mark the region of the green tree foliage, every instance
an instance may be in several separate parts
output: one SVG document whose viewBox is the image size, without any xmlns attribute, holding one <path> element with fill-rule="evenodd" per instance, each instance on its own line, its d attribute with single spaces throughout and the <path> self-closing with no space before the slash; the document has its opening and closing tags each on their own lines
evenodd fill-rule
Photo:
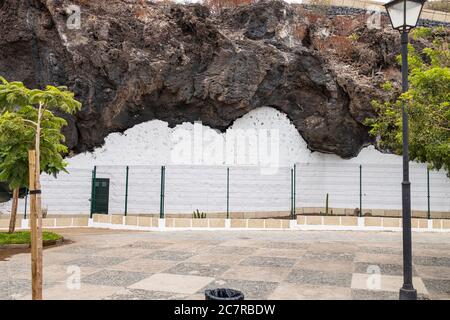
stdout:
<svg viewBox="0 0 450 320">
<path fill-rule="evenodd" d="M 65 171 L 66 163 L 63 159 L 63 155 L 67 152 L 67 147 L 63 144 L 64 138 L 60 130 L 67 124 L 64 119 L 56 116 L 50 109 L 57 109 L 65 112 L 72 113 L 80 109 L 81 104 L 73 98 L 73 94 L 64 87 L 47 86 L 46 90 L 29 90 L 21 82 L 9 82 L 0 77 L 0 158 L 0 180 L 8 183 L 11 189 L 27 186 L 29 177 L 28 170 L 28 150 L 34 149 L 36 140 L 36 133 L 38 122 L 40 129 L 40 171 L 55 175 L 61 171 Z"/>
<path fill-rule="evenodd" d="M 432 29 L 424 28 L 417 28 L 413 33 L 413 38 L 428 42 L 428 46 L 419 53 L 410 45 L 408 61 L 409 65 L 409 79 L 410 87 L 409 91 L 400 95 L 395 90 L 393 86 L 383 85 L 384 90 L 391 91 L 393 98 L 385 102 L 374 101 L 372 102 L 379 115 L 377 119 L 368 119 L 365 123 L 371 127 L 370 133 L 377 137 L 378 145 L 381 149 L 401 154 L 402 150 L 402 104 L 406 102 L 409 119 L 410 145 L 410 159 L 429 163 L 431 168 L 439 169 L 443 168 L 450 175 L 450 50 L 447 31 L 441 28 Z"/>
</svg>

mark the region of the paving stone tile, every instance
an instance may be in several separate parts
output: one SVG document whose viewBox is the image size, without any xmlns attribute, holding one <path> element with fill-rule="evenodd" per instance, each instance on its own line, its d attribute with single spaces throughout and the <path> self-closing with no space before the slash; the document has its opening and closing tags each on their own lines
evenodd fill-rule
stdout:
<svg viewBox="0 0 450 320">
<path fill-rule="evenodd" d="M 338 261 L 330 260 L 317 260 L 303 259 L 299 259 L 299 260 L 294 267 L 300 269 L 313 270 L 329 272 L 346 273 L 352 273 L 354 267 L 352 261 L 348 261 L 342 260 Z"/>
<path fill-rule="evenodd" d="M 58 251 L 67 254 L 73 254 L 92 255 L 96 255 L 100 252 L 104 250 L 110 249 L 113 247 L 106 247 L 102 248 L 95 245 L 91 246 L 85 245 L 78 245 L 74 244 L 72 245 L 65 245 L 62 247 L 58 248 Z"/>
<path fill-rule="evenodd" d="M 101 271 L 91 274 L 81 279 L 82 283 L 86 283 L 95 285 L 116 286 L 120 286 L 122 287 L 129 286 L 149 276 L 147 274 L 135 272 L 130 272 L 114 270 L 101 270 Z"/>
<path fill-rule="evenodd" d="M 220 254 L 204 253 L 206 254 L 201 254 L 195 255 L 185 261 L 188 262 L 199 263 L 203 263 L 224 264 L 233 265 L 237 264 L 246 258 L 246 256 L 242 255 L 224 254 Z"/>
<path fill-rule="evenodd" d="M 166 270 L 165 273 L 169 273 L 178 274 L 205 276 L 210 277 L 215 277 L 219 276 L 231 267 L 226 265 L 214 264 L 208 264 L 192 263 L 186 262 L 184 263 L 180 263 Z"/>
<path fill-rule="evenodd" d="M 403 257 L 402 255 L 392 254 L 381 254 L 362 252 L 356 252 L 354 261 L 357 262 L 363 262 L 377 264 L 397 264 L 401 265 L 403 262 Z"/>
<path fill-rule="evenodd" d="M 179 261 L 159 260 L 155 260 L 140 258 L 133 258 L 112 266 L 108 267 L 107 269 L 127 271 L 138 272 L 149 274 L 159 273 L 176 265 Z"/>
<path fill-rule="evenodd" d="M 123 289 L 123 288 L 115 286 L 93 285 L 85 283 L 81 283 L 80 289 L 73 288 L 69 288 L 66 284 L 62 284 L 48 288 L 44 288 L 43 293 L 43 298 L 46 300 L 99 300 L 106 297 L 111 295 L 118 291 Z M 31 300 L 31 293 L 21 298 L 22 299 L 27 300 Z"/>
<path fill-rule="evenodd" d="M 295 283 L 307 284 L 316 285 L 323 285 L 343 287 L 350 287 L 352 278 L 352 273 L 343 273 L 329 272 L 309 270 L 297 269 L 293 269 L 289 274 L 286 281 L 288 282 Z"/>
<path fill-rule="evenodd" d="M 166 248 L 171 245 L 173 245 L 173 243 L 167 243 L 144 241 L 136 241 L 138 242 L 133 242 L 133 243 L 122 246 L 124 248 L 130 248 L 149 249 L 158 250 Z"/>
<path fill-rule="evenodd" d="M 359 249 L 360 252 L 364 252 L 378 254 L 391 254 L 402 255 L 402 250 L 401 248 L 393 247 L 387 247 L 365 246 L 360 246 Z"/>
<path fill-rule="evenodd" d="M 374 290 L 353 289 L 351 290 L 352 296 L 350 297 L 354 300 L 398 300 L 399 298 L 399 293 L 397 292 L 388 291 Z"/>
<path fill-rule="evenodd" d="M 435 266 L 450 267 L 450 257 L 440 257 L 420 256 L 414 256 L 413 259 L 413 263 L 417 265 L 430 266 Z"/>
<path fill-rule="evenodd" d="M 204 291 L 208 289 L 224 288 L 228 288 L 238 290 L 243 292 L 246 300 L 253 299 L 266 299 L 275 289 L 278 285 L 278 282 L 253 281 L 242 280 L 224 279 L 217 279 L 206 286 L 197 292 L 199 294 L 204 294 Z"/>
<path fill-rule="evenodd" d="M 297 260 L 288 258 L 276 257 L 251 256 L 242 261 L 239 265 L 245 266 L 268 267 L 291 267 L 295 264 Z"/>
<path fill-rule="evenodd" d="M 151 276 L 140 281 L 129 287 L 131 289 L 137 289 L 153 291 L 159 291 L 175 293 L 188 294 L 193 294 L 197 292 L 202 288 L 208 285 L 215 278 L 208 277 L 204 277 L 189 275 L 182 275 L 163 273 L 159 273 Z"/>
<path fill-rule="evenodd" d="M 317 252 L 338 252 L 353 253 L 357 251 L 359 247 L 358 246 L 358 245 L 346 242 L 340 242 L 336 241 L 338 242 L 321 242 L 315 243 L 309 247 L 308 251 Z"/>
<path fill-rule="evenodd" d="M 148 255 L 142 256 L 141 258 L 147 259 L 160 260 L 179 261 L 183 261 L 193 256 L 195 254 L 191 252 L 175 251 L 156 251 Z"/>
<path fill-rule="evenodd" d="M 225 279 L 245 280 L 256 281 L 279 282 L 284 280 L 287 276 L 291 268 L 277 267 L 266 267 L 244 266 L 233 266 L 220 276 Z"/>
<path fill-rule="evenodd" d="M 68 261 L 63 264 L 68 265 L 73 265 L 83 267 L 106 267 L 118 264 L 126 260 L 126 258 L 115 257 L 111 257 L 89 256 L 85 256 L 87 257 L 82 257 L 72 260 Z"/>
<path fill-rule="evenodd" d="M 176 293 L 157 291 L 152 291 L 137 289 L 124 289 L 104 299 L 109 300 L 177 300 L 186 299 L 189 295 Z"/>
<path fill-rule="evenodd" d="M 128 248 L 120 247 L 122 248 L 117 248 L 107 249 L 102 251 L 95 256 L 98 256 L 113 257 L 130 258 L 137 257 L 142 255 L 149 254 L 149 249 L 141 248 Z"/>
<path fill-rule="evenodd" d="M 276 241 L 278 242 L 269 242 L 264 244 L 263 246 L 264 248 L 283 249 L 305 249 L 305 246 L 303 246 L 297 242 L 282 242 Z"/>
<path fill-rule="evenodd" d="M 248 247 L 228 246 L 216 246 L 218 247 L 211 248 L 208 252 L 212 254 L 226 254 L 245 255 L 250 255 L 254 253 L 255 252 L 255 248 Z"/>
<path fill-rule="evenodd" d="M 358 273 L 372 273 L 373 268 L 377 268 L 377 270 L 379 270 L 382 275 L 403 275 L 403 265 L 395 264 L 381 264 L 371 263 L 359 262 L 355 262 L 354 264 L 354 268 L 353 272 Z M 413 275 L 417 275 L 416 271 L 414 269 L 414 265 L 413 267 Z"/>
<path fill-rule="evenodd" d="M 341 300 L 346 300 L 351 298 L 351 289 L 342 287 L 320 285 L 320 286 L 311 285 L 305 284 L 281 283 L 273 292 L 268 298 L 272 300 Z"/>
<path fill-rule="evenodd" d="M 340 252 L 315 252 L 307 251 L 302 257 L 302 258 L 312 260 L 327 260 L 346 261 L 353 261 L 354 257 L 354 253 Z"/>
<path fill-rule="evenodd" d="M 450 280 L 436 279 L 422 279 L 426 287 L 430 293 L 435 293 L 446 294 L 450 296 Z"/>
<path fill-rule="evenodd" d="M 450 267 L 430 266 L 415 265 L 415 267 L 416 271 L 421 278 L 438 279 L 450 280 Z"/>
<path fill-rule="evenodd" d="M 26 293 L 31 291 L 31 281 L 27 279 L 16 279 L 10 278 L 8 279 L 0 280 L 0 300 L 12 300 L 16 299 L 22 295 Z"/>
<path fill-rule="evenodd" d="M 403 283 L 403 277 L 395 275 L 379 275 L 379 279 L 375 274 L 363 274 L 355 273 L 352 275 L 351 286 L 352 289 L 373 290 L 389 291 L 398 293 L 399 289 Z M 421 278 L 417 277 L 413 277 L 413 284 L 418 294 L 428 295 L 428 291 L 423 282 Z"/>
<path fill-rule="evenodd" d="M 301 257 L 305 254 L 306 250 L 307 249 L 285 249 L 265 248 L 259 248 L 254 254 L 254 255 L 259 256 L 280 257 L 291 258 L 297 259 Z"/>
</svg>

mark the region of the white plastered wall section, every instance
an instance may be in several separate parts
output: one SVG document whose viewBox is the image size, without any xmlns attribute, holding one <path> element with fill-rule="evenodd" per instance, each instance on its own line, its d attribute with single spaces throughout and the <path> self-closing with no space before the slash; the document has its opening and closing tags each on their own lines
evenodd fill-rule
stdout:
<svg viewBox="0 0 450 320">
<path fill-rule="evenodd" d="M 90 210 L 91 184 L 93 166 L 97 164 L 97 178 L 110 178 L 109 212 L 123 214 L 125 205 L 125 185 L 126 165 L 130 165 L 128 208 L 130 214 L 159 213 L 160 201 L 160 173 L 162 164 L 167 164 L 165 206 L 166 213 L 183 213 L 190 214 L 197 209 L 206 212 L 226 212 L 226 165 L 174 165 L 171 153 L 177 141 L 173 135 L 179 127 L 191 134 L 195 128 L 189 122 L 171 129 L 164 121 L 155 120 L 137 125 L 123 134 L 113 133 L 108 136 L 104 145 L 93 153 L 81 154 L 69 159 L 69 174 L 60 174 L 57 179 L 43 175 L 42 180 L 44 205 L 48 207 L 49 213 L 58 214 L 88 214 Z M 359 165 L 362 165 L 363 209 L 401 209 L 402 157 L 381 153 L 370 146 L 363 149 L 357 157 L 345 160 L 335 155 L 311 152 L 303 139 L 284 113 L 268 107 L 263 107 L 252 111 L 235 121 L 230 129 L 279 130 L 279 170 L 272 175 L 262 174 L 258 167 L 230 165 L 230 211 L 290 211 L 290 169 L 297 162 L 297 207 L 325 207 L 325 194 L 329 193 L 329 206 L 335 208 L 359 208 Z M 431 211 L 450 211 L 450 181 L 444 172 L 430 171 Z M 427 210 L 427 172 L 426 165 L 411 162 L 412 210 Z M 207 149 L 207 137 L 221 135 L 207 126 L 202 126 L 205 137 L 203 150 Z M 11 202 L 0 205 L 0 211 L 9 213 Z M 18 212 L 23 214 L 24 200 L 20 200 Z"/>
</svg>

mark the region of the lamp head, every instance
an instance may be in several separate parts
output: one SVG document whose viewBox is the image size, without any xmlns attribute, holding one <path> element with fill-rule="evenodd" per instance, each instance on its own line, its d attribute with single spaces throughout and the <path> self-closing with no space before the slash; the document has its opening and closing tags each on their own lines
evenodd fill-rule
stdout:
<svg viewBox="0 0 450 320">
<path fill-rule="evenodd" d="M 400 31 L 408 31 L 417 26 L 418 21 L 423 8 L 424 4 L 427 0 L 394 0 L 389 2 L 384 5 L 388 14 L 393 28 Z"/>
</svg>

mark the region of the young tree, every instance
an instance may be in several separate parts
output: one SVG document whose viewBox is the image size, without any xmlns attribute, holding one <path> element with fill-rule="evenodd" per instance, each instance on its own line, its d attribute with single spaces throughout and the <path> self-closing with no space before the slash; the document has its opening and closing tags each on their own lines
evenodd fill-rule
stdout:
<svg viewBox="0 0 450 320">
<path fill-rule="evenodd" d="M 18 107 L 26 105 L 27 103 L 29 91 L 21 82 L 7 82 L 4 78 L 0 77 L 0 116 L 6 112 L 11 111 Z M 0 141 L 0 181 L 6 181 L 11 189 L 13 190 L 13 198 L 10 218 L 9 233 L 13 233 L 15 229 L 19 193 L 19 189 L 21 185 L 17 185 L 16 181 L 10 181 L 1 176 L 3 176 L 1 167 L 5 162 L 4 155 L 7 148 Z"/>
<path fill-rule="evenodd" d="M 392 92 L 393 99 L 385 102 L 374 101 L 373 105 L 379 114 L 379 118 L 367 120 L 367 124 L 371 126 L 370 133 L 378 138 L 378 146 L 382 149 L 401 154 L 402 148 L 402 120 L 401 107 L 403 102 L 407 103 L 407 110 L 410 121 L 409 125 L 410 137 L 410 159 L 429 163 L 431 168 L 439 169 L 444 168 L 450 177 L 450 48 L 447 39 L 448 35 L 446 29 L 438 28 L 433 30 L 428 28 L 417 28 L 412 35 L 417 39 L 421 38 L 428 42 L 428 47 L 417 53 L 411 45 L 408 60 L 410 67 L 410 73 L 409 77 L 410 87 L 409 91 L 401 95 L 394 91 L 394 86 L 390 83 L 385 83 L 385 90 Z"/>
<path fill-rule="evenodd" d="M 29 186 L 28 154 L 28 150 L 34 148 L 35 144 L 35 132 L 34 125 L 30 122 L 34 122 L 37 118 L 37 110 L 30 106 L 25 106 L 14 112 L 6 111 L 0 118 L 0 181 L 6 181 L 13 192 L 13 203 L 11 213 L 9 233 L 15 232 L 15 226 L 19 193 L 19 188 L 23 188 Z M 64 137 L 61 133 L 61 129 L 67 122 L 63 119 L 55 116 L 51 112 L 47 111 L 43 118 L 41 130 L 41 172 L 56 175 L 62 171 L 66 172 L 65 168 L 66 164 L 61 156 L 67 152 L 67 147 L 62 144 Z"/>
<path fill-rule="evenodd" d="M 71 114 L 81 109 L 81 103 L 74 99 L 74 94 L 63 87 L 47 86 L 45 90 L 29 90 L 19 82 L 7 82 L 4 78 L 0 78 L 0 107 L 3 114 L 1 118 L 0 129 L 6 133 L 4 140 L 8 142 L 3 146 L 6 150 L 2 157 L 10 157 L 4 166 L 11 165 L 23 158 L 24 152 L 28 151 L 28 172 L 30 196 L 31 251 L 32 261 L 32 299 L 42 299 L 42 227 L 41 194 L 40 175 L 43 171 L 55 174 L 64 169 L 65 165 L 61 155 L 68 150 L 60 143 L 64 140 L 61 131 L 62 126 L 66 124 L 64 120 L 54 115 L 51 111 L 60 111 Z M 20 179 L 11 169 L 4 174 L 10 183 L 20 183 Z M 12 147 L 11 145 L 15 140 L 16 144 Z M 22 170 L 27 171 L 25 166 Z"/>
</svg>

